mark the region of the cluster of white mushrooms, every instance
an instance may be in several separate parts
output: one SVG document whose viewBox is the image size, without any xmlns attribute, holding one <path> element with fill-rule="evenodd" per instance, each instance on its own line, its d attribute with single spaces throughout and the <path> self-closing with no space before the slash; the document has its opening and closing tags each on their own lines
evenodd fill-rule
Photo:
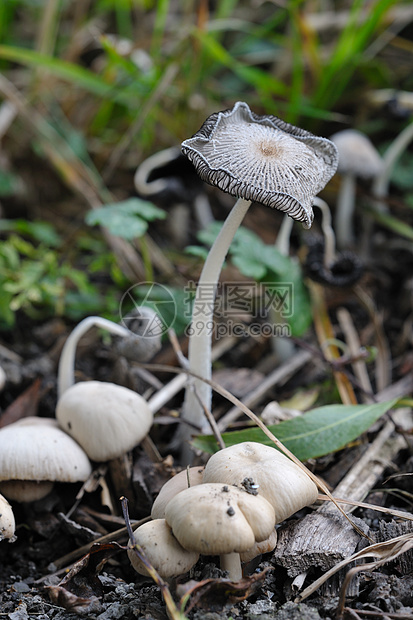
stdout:
<svg viewBox="0 0 413 620">
<path fill-rule="evenodd" d="M 277 539 L 275 526 L 305 506 L 311 505 L 318 498 L 317 486 L 303 470 L 275 448 L 252 442 L 245 442 L 224 449 L 211 456 L 205 467 L 192 467 L 179 473 L 163 486 L 153 505 L 151 513 L 152 520 L 138 527 L 134 533 L 135 543 L 140 546 L 151 563 L 163 578 L 172 578 L 184 573 L 194 566 L 200 555 L 220 556 L 221 568 L 227 571 L 231 580 L 239 580 L 242 576 L 241 562 L 246 562 L 261 554 L 273 550 Z M 146 568 L 131 548 L 128 553 L 133 566 L 138 573 L 147 575 Z"/>
<path fill-rule="evenodd" d="M 148 433 L 153 421 L 153 414 L 144 398 L 130 389 L 111 383 L 92 381 L 74 383 L 74 367 L 76 347 L 81 336 L 92 326 L 100 327 L 122 337 L 135 339 L 136 358 L 144 359 L 159 346 L 153 343 L 148 347 L 148 343 L 121 326 L 99 317 L 88 317 L 78 324 L 66 340 L 61 355 L 58 374 L 58 400 L 55 418 L 27 417 L 0 429 L 0 491 L 4 496 L 0 505 L 0 539 L 14 540 L 14 521 L 12 510 L 6 499 L 18 502 L 30 502 L 41 499 L 49 493 L 56 482 L 74 483 L 87 481 L 92 472 L 92 462 L 105 462 L 117 458 L 137 446 Z M 152 313 L 150 309 L 144 308 L 141 315 Z"/>
</svg>

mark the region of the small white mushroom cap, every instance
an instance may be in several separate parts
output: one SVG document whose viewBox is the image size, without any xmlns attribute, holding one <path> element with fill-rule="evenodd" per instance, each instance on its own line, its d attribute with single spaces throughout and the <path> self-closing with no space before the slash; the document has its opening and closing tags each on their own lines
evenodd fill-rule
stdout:
<svg viewBox="0 0 413 620">
<path fill-rule="evenodd" d="M 254 496 L 240 489 L 220 483 L 211 483 L 198 485 L 180 492 L 168 503 L 165 512 L 165 519 L 172 529 L 173 533 L 184 548 L 206 555 L 219 555 L 245 551 L 253 546 L 256 541 L 263 541 L 269 536 L 275 526 L 275 517 L 273 508 L 264 498 L 258 495 Z"/>
<path fill-rule="evenodd" d="M 8 499 L 27 502 L 42 498 L 49 492 L 55 482 L 71 482 L 84 481 L 88 478 L 92 471 L 91 465 L 87 456 L 80 446 L 67 434 L 61 430 L 55 420 L 32 417 L 28 417 L 0 429 L 0 489 Z"/>
<path fill-rule="evenodd" d="M 334 142 L 338 149 L 339 157 L 338 172 L 342 174 L 353 174 L 358 177 L 368 179 L 374 177 L 380 173 L 383 167 L 383 162 L 380 155 L 368 137 L 360 131 L 353 129 L 345 129 L 334 134 L 329 138 Z"/>
<path fill-rule="evenodd" d="M 188 488 L 203 483 L 203 474 L 204 468 L 201 466 L 194 466 L 180 472 L 164 484 L 161 489 L 152 506 L 151 515 L 152 519 L 163 519 L 165 516 L 165 510 L 167 505 L 172 498 L 180 492 Z"/>
<path fill-rule="evenodd" d="M 241 489 L 245 480 L 252 479 L 258 487 L 258 493 L 272 505 L 275 511 L 276 523 L 279 523 L 305 506 L 312 504 L 317 499 L 318 493 L 317 486 L 301 468 L 276 449 L 256 442 L 244 442 L 221 450 L 210 457 L 205 467 L 204 478 L 205 483 L 215 483 L 219 482 L 234 485 Z"/>
<path fill-rule="evenodd" d="M 128 388 L 111 383 L 92 381 L 76 383 L 64 392 L 57 403 L 56 417 L 61 427 L 79 443 L 91 459 L 98 462 L 111 460 L 116 458 L 138 445 L 148 433 L 153 421 L 153 414 L 144 398 Z"/>
<path fill-rule="evenodd" d="M 6 538 L 9 542 L 14 542 L 16 538 L 15 535 L 15 520 L 12 508 L 11 506 L 4 496 L 0 494 L 0 542 Z"/>
<path fill-rule="evenodd" d="M 171 529 L 164 519 L 157 519 L 148 522 L 138 527 L 134 532 L 134 537 L 135 541 L 142 549 L 146 557 L 162 578 L 169 579 L 185 573 L 191 569 L 198 562 L 199 555 L 197 552 L 189 551 L 182 547 L 173 535 Z M 129 548 L 127 553 L 133 567 L 140 575 L 149 575 L 145 566 L 133 549 Z M 132 547 L 129 541 L 128 546 Z"/>
</svg>

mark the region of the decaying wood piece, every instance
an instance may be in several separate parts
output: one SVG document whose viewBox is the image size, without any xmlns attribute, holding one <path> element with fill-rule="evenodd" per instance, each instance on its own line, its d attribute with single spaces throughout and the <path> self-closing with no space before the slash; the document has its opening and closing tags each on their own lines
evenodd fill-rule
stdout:
<svg viewBox="0 0 413 620">
<path fill-rule="evenodd" d="M 413 523 L 410 521 L 397 522 L 393 521 L 390 522 L 380 521 L 378 531 L 374 533 L 374 541 L 379 543 L 393 539 L 403 535 L 408 534 L 413 532 Z M 411 549 L 405 553 L 404 553 L 397 558 L 397 571 L 402 575 L 409 575 L 413 570 L 413 550 Z"/>
<path fill-rule="evenodd" d="M 315 566 L 319 567 L 323 570 L 327 570 L 340 561 L 353 553 L 361 539 L 359 535 L 341 513 L 336 510 L 334 514 L 323 514 L 317 511 L 278 530 L 278 543 L 273 555 L 275 562 L 285 568 L 290 577 L 295 577 Z M 367 534 L 368 527 L 361 519 L 353 519 L 362 530 Z"/>
<path fill-rule="evenodd" d="M 332 503 L 328 502 L 301 520 L 293 522 L 284 528 L 280 528 L 278 542 L 273 557 L 276 563 L 286 568 L 289 576 L 295 577 L 314 566 L 327 570 L 353 553 L 361 541 L 361 537 L 338 511 Z M 387 422 L 376 438 L 359 460 L 350 470 L 333 492 L 334 497 L 358 501 L 362 500 L 374 486 L 384 470 L 406 444 L 402 436 L 394 433 L 394 423 Z M 393 413 L 394 422 L 403 427 L 412 423 L 410 409 L 401 409 Z M 354 522 L 366 533 L 369 528 L 362 520 L 353 518 Z M 347 513 L 353 508 L 350 504 L 343 508 Z"/>
</svg>

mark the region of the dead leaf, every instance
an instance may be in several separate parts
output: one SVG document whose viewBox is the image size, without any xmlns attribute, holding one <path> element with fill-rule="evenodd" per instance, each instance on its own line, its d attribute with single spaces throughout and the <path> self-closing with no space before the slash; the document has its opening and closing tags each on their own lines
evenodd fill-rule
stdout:
<svg viewBox="0 0 413 620">
<path fill-rule="evenodd" d="M 103 595 L 103 589 L 100 581 L 97 576 L 105 563 L 114 555 L 125 548 L 114 541 L 107 544 L 93 544 L 89 552 L 73 565 L 71 569 L 57 586 L 51 586 L 47 587 L 50 599 L 54 604 L 59 605 L 72 612 L 81 615 L 85 615 L 100 612 L 101 608 L 100 599 Z"/>
<path fill-rule="evenodd" d="M 41 379 L 37 378 L 31 385 L 10 404 L 0 417 L 0 428 L 15 422 L 22 418 L 30 416 L 36 416 L 37 414 L 39 400 L 42 394 L 40 393 Z"/>
<path fill-rule="evenodd" d="M 235 582 L 227 579 L 207 579 L 199 582 L 191 580 L 183 584 L 179 584 L 176 589 L 176 593 L 180 598 L 181 605 L 184 605 L 186 598 L 190 599 L 189 605 L 185 609 L 186 614 L 195 607 L 199 607 L 210 612 L 219 611 L 225 607 L 233 605 L 248 598 L 260 588 L 265 578 L 266 574 L 271 568 L 268 567 L 260 573 L 247 577 Z"/>
</svg>

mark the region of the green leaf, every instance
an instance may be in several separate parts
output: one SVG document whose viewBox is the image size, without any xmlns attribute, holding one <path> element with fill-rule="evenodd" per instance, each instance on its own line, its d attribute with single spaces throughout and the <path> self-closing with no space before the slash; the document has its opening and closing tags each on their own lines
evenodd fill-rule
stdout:
<svg viewBox="0 0 413 620">
<path fill-rule="evenodd" d="M 301 416 L 267 427 L 299 460 L 305 461 L 311 458 L 316 458 L 339 450 L 356 439 L 363 433 L 377 420 L 397 403 L 398 399 L 380 403 L 357 405 L 329 405 L 317 408 Z M 273 443 L 258 426 L 239 431 L 224 433 L 222 437 L 227 447 L 246 441 L 254 441 L 275 447 Z M 213 454 L 218 448 L 215 438 L 211 436 L 197 436 L 193 442 L 194 447 Z"/>
<path fill-rule="evenodd" d="M 101 225 L 107 228 L 111 234 L 130 240 L 144 235 L 148 227 L 148 221 L 152 221 L 156 219 L 162 219 L 166 217 L 166 213 L 151 203 L 137 198 L 132 198 L 121 202 L 110 204 L 88 212 L 86 216 L 86 223 L 90 225 Z"/>
</svg>

